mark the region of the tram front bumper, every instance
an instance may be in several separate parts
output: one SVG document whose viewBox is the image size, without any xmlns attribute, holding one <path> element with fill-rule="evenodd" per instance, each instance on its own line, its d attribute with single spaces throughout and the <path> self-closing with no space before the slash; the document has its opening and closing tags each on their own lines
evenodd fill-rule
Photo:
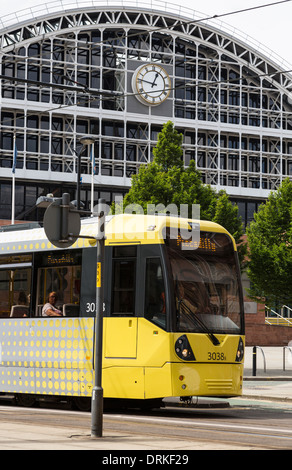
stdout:
<svg viewBox="0 0 292 470">
<path fill-rule="evenodd" d="M 162 368 L 145 368 L 145 398 L 150 398 L 172 396 L 202 396 L 225 397 L 238 396 L 242 395 L 243 364 L 193 363 L 166 363 Z"/>
<path fill-rule="evenodd" d="M 173 396 L 210 396 L 223 397 L 238 396 L 242 395 L 243 364 L 193 363 L 192 364 L 172 363 L 172 376 Z"/>
</svg>

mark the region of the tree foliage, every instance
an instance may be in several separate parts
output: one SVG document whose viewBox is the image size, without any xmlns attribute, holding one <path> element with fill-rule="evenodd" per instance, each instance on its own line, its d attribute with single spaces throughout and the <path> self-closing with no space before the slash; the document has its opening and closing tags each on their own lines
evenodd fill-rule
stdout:
<svg viewBox="0 0 292 470">
<path fill-rule="evenodd" d="M 275 306 L 278 302 L 280 305 L 292 303 L 292 196 L 292 182 L 286 179 L 277 190 L 271 193 L 266 203 L 261 205 L 258 212 L 255 215 L 255 220 L 250 225 L 247 232 L 249 251 L 248 273 L 251 283 L 250 294 L 252 298 L 263 301 L 270 307 Z"/>
<path fill-rule="evenodd" d="M 145 166 L 141 166 L 138 174 L 132 177 L 132 184 L 128 194 L 124 197 L 122 211 L 129 205 L 137 204 L 142 207 L 146 214 L 148 204 L 162 207 L 162 211 L 172 204 L 176 206 L 179 214 L 180 205 L 188 205 L 188 218 L 193 216 L 192 205 L 200 205 L 200 218 L 216 222 L 224 226 L 233 236 L 236 242 L 240 244 L 243 233 L 243 226 L 238 213 L 238 207 L 233 205 L 224 191 L 218 193 L 208 185 L 202 184 L 201 173 L 196 169 L 195 161 L 191 160 L 189 166 L 185 168 L 183 162 L 182 135 L 177 132 L 172 122 L 168 120 L 158 137 L 157 145 L 153 150 L 153 161 Z M 242 262 L 246 250 L 245 245 L 241 244 L 239 250 L 240 259 Z"/>
</svg>

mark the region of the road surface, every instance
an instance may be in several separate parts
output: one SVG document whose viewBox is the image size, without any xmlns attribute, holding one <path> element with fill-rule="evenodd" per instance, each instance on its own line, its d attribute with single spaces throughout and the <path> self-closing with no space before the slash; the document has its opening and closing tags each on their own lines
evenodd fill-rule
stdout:
<svg viewBox="0 0 292 470">
<path fill-rule="evenodd" d="M 0 450 L 11 449 L 60 449 L 81 450 L 92 449 L 105 451 L 114 450 L 174 451 L 185 452 L 195 450 L 218 449 L 223 450 L 292 449 L 292 403 L 238 398 L 230 399 L 228 407 L 205 407 L 189 409 L 170 407 L 145 413 L 137 411 L 105 413 L 103 419 L 103 436 L 97 440 L 90 437 L 91 413 L 59 408 L 27 408 L 17 407 L 7 404 L 0 404 Z"/>
</svg>

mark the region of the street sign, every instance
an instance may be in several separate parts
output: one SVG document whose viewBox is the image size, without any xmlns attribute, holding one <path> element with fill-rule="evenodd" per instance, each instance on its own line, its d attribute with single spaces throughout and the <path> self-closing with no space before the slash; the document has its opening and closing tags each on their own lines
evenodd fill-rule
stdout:
<svg viewBox="0 0 292 470">
<path fill-rule="evenodd" d="M 64 193 L 61 198 L 57 198 L 48 206 L 44 215 L 44 230 L 49 241 L 55 246 L 59 248 L 67 248 L 74 244 L 79 235 L 81 226 L 80 215 L 76 210 L 74 206 L 70 201 L 70 197 L 68 193 Z"/>
</svg>

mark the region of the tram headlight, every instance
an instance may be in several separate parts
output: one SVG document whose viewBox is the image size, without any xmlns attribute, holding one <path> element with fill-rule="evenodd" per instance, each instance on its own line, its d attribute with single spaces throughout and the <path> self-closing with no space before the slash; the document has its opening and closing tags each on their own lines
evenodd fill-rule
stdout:
<svg viewBox="0 0 292 470">
<path fill-rule="evenodd" d="M 242 338 L 240 338 L 239 341 L 238 347 L 236 355 L 235 362 L 241 362 L 243 358 L 244 354 L 244 346 Z"/>
<path fill-rule="evenodd" d="M 175 351 L 177 355 L 180 359 L 192 361 L 196 360 L 195 359 L 195 357 L 186 335 L 181 335 L 177 340 L 175 344 Z"/>
</svg>

